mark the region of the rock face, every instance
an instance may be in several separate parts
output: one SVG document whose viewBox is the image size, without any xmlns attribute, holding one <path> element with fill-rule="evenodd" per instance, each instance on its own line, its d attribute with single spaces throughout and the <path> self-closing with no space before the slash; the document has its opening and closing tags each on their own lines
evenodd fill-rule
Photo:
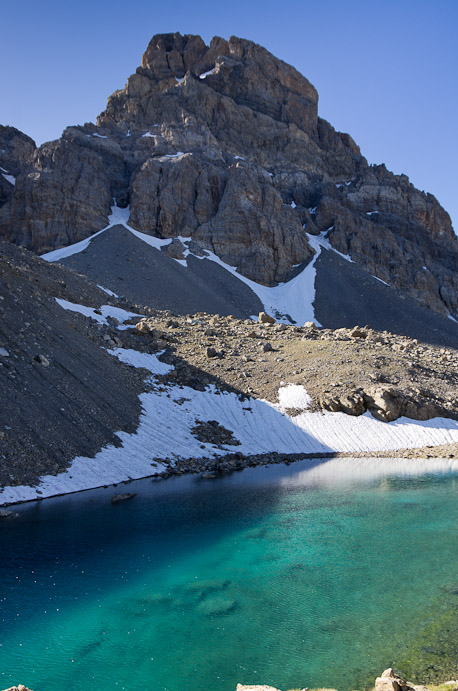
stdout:
<svg viewBox="0 0 458 691">
<path fill-rule="evenodd" d="M 227 41 L 215 36 L 208 47 L 198 35 L 163 34 L 152 39 L 135 74 L 129 77 L 125 88 L 114 93 L 96 123 L 67 128 L 60 139 L 36 149 L 32 140 L 12 128 L 0 128 L 0 165 L 5 172 L 0 178 L 0 235 L 39 253 L 78 241 L 105 227 L 111 204 L 130 208 L 130 224 L 137 230 L 163 238 L 193 237 L 197 253 L 209 249 L 244 275 L 268 286 L 289 279 L 296 265 L 307 262 L 314 255 L 306 235 L 327 232 L 332 246 L 384 281 L 439 311 L 458 316 L 457 240 L 450 219 L 434 197 L 414 189 L 405 175 L 395 176 L 383 166 L 369 166 L 350 136 L 336 131 L 317 115 L 318 95 L 312 84 L 295 70 L 253 42 L 233 37 Z M 180 245 L 171 248 L 179 258 Z M 15 176 L 15 185 L 4 177 Z"/>
</svg>

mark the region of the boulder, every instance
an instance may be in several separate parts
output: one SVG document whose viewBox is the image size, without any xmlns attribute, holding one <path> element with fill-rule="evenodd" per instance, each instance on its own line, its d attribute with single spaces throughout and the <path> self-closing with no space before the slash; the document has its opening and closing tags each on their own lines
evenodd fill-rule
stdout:
<svg viewBox="0 0 458 691">
<path fill-rule="evenodd" d="M 363 395 L 359 392 L 354 392 L 340 396 L 323 396 L 320 400 L 320 404 L 323 409 L 333 412 L 343 412 L 349 415 L 356 416 L 362 415 L 366 410 L 367 406 Z"/>
<path fill-rule="evenodd" d="M 275 318 L 269 315 L 265 312 L 260 312 L 258 316 L 258 319 L 260 323 L 271 324 L 275 324 L 276 322 Z"/>
<path fill-rule="evenodd" d="M 124 502 L 133 499 L 136 495 L 137 497 L 136 493 L 125 493 L 121 494 L 117 494 L 112 496 L 111 498 L 111 502 L 112 504 L 116 504 Z"/>
<path fill-rule="evenodd" d="M 392 668 L 389 668 L 384 671 L 380 677 L 376 678 L 375 683 L 375 691 L 408 691 L 414 688 L 406 682 L 398 675 L 394 672 Z"/>
</svg>

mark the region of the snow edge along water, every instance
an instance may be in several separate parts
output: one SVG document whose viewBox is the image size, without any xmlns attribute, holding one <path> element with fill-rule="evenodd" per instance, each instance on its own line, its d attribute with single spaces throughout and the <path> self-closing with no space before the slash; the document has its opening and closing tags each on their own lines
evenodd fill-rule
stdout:
<svg viewBox="0 0 458 691">
<path fill-rule="evenodd" d="M 308 410 L 310 398 L 302 385 L 288 384 L 279 389 L 279 403 L 274 404 L 260 399 L 241 400 L 235 393 L 217 391 L 213 385 L 201 392 L 188 387 L 172 385 L 140 394 L 141 412 L 138 428 L 135 433 L 117 432 L 121 446 L 105 446 L 92 458 L 76 457 L 67 470 L 57 476 L 49 475 L 42 477 L 37 487 L 24 486 L 6 487 L 0 491 L 0 504 L 10 504 L 65 494 L 160 474 L 166 469 L 161 460 L 172 462 L 177 459 L 218 457 L 234 451 L 233 446 L 223 445 L 218 448 L 209 443 L 202 444 L 191 432 L 197 421 L 216 420 L 231 432 L 240 443 L 235 449 L 245 455 L 268 453 L 327 454 L 393 450 L 458 442 L 458 422 L 449 419 L 437 418 L 423 422 L 403 418 L 391 423 L 380 422 L 367 413 L 359 417 L 348 416 L 343 413 L 315 413 Z M 132 349 L 117 348 L 107 351 L 128 366 L 141 367 L 151 372 L 150 382 L 154 384 L 154 376 L 172 371 L 173 367 L 160 361 L 157 355 L 142 353 Z M 440 464 L 435 465 L 439 472 L 458 470 L 458 461 L 454 463 L 448 461 L 444 470 Z M 290 417 L 286 412 L 291 406 L 303 411 L 295 417 Z M 92 319 L 99 315 L 87 314 Z"/>
</svg>

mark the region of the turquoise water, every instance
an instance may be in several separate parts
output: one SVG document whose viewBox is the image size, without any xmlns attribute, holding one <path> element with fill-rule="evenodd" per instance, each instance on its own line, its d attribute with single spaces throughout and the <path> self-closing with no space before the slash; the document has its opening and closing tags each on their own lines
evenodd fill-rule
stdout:
<svg viewBox="0 0 458 691">
<path fill-rule="evenodd" d="M 366 686 L 380 672 L 400 659 L 411 641 L 431 622 L 458 580 L 457 517 L 457 476 L 390 477 L 389 473 L 370 480 L 325 481 L 309 478 L 306 470 L 314 465 L 304 463 L 293 466 L 248 470 L 221 481 L 198 482 L 193 478 L 172 479 L 164 483 L 138 482 L 123 491 L 139 491 L 134 501 L 114 506 L 109 502 L 113 489 L 51 500 L 23 508 L 19 519 L 0 522 L 0 688 L 23 682 L 36 691 L 85 690 L 95 688 L 159 691 L 234 691 L 237 683 L 267 683 L 281 688 L 333 686 L 343 691 Z"/>
</svg>

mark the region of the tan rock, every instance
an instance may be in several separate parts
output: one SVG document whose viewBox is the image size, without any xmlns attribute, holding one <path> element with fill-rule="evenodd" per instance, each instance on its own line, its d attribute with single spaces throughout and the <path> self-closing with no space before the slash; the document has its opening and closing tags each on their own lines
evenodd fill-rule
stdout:
<svg viewBox="0 0 458 691">
<path fill-rule="evenodd" d="M 258 316 L 258 318 L 260 323 L 271 324 L 275 324 L 276 320 L 271 316 L 264 312 L 260 312 Z"/>
<path fill-rule="evenodd" d="M 375 683 L 375 691 L 407 691 L 410 687 L 406 683 L 400 676 L 396 674 L 392 668 L 389 668 L 384 671 L 380 677 L 376 678 Z"/>
</svg>

